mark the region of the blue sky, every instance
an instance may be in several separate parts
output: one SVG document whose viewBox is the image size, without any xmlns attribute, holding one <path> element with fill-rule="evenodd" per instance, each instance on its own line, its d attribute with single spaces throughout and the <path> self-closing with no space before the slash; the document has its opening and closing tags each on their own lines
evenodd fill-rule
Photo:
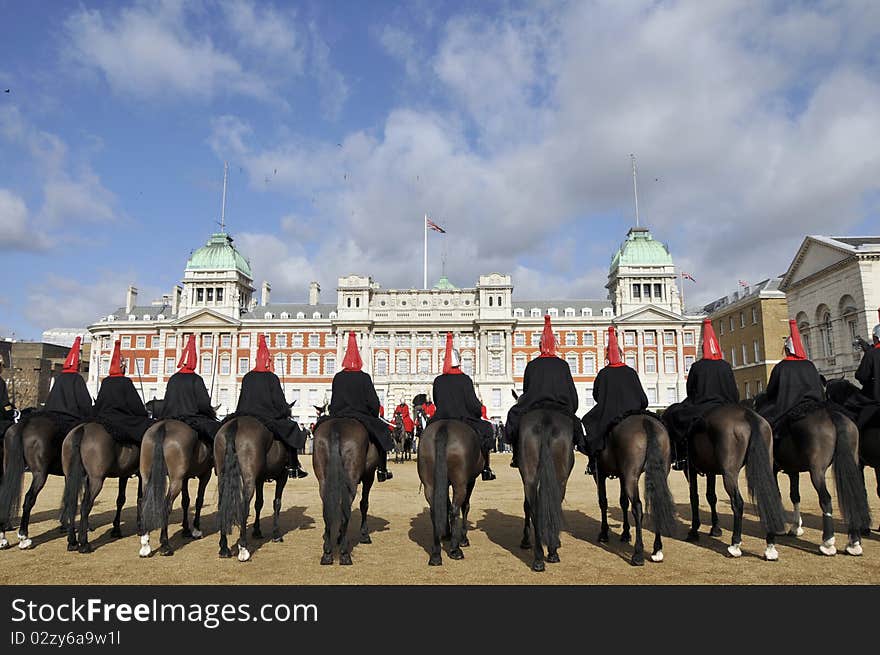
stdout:
<svg viewBox="0 0 880 655">
<path fill-rule="evenodd" d="M 877 233 L 880 157 L 880 8 L 877 2 L 488 2 L 464 3 L 319 2 L 287 3 L 217 1 L 47 4 L 0 1 L 5 27 L 0 54 L 0 96 L 0 333 L 33 338 L 47 327 L 84 325 L 122 304 L 127 284 L 139 286 L 142 301 L 165 293 L 180 279 L 187 255 L 206 240 L 219 216 L 223 161 L 231 164 L 227 226 L 254 267 L 257 284 L 268 278 L 276 300 L 302 301 L 313 278 L 330 298 L 338 276 L 354 272 L 370 274 L 385 287 L 419 286 L 421 279 L 421 216 L 426 212 L 447 229 L 448 275 L 459 286 L 471 286 L 481 272 L 512 273 L 518 297 L 604 297 L 608 261 L 633 220 L 629 152 L 638 155 L 641 215 L 656 237 L 668 243 L 678 264 L 698 280 L 686 290 L 689 301 L 707 301 L 735 289 L 738 278 L 753 281 L 782 272 L 805 234 Z M 431 234 L 431 279 L 440 273 L 440 237 Z"/>
</svg>

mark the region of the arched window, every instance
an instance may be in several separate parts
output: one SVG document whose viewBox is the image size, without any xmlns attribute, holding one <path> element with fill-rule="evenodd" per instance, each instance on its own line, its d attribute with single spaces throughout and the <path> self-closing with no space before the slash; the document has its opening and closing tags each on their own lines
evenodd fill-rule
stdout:
<svg viewBox="0 0 880 655">
<path fill-rule="evenodd" d="M 534 318 L 540 318 L 541 316 L 541 309 L 539 308 L 531 308 L 530 312 L 530 316 Z"/>
<path fill-rule="evenodd" d="M 303 373 L 303 358 L 301 354 L 296 354 L 291 357 L 291 375 L 296 375 L 301 376 Z"/>
<path fill-rule="evenodd" d="M 858 308 L 852 296 L 848 295 L 844 295 L 839 302 L 839 315 L 843 318 L 845 329 L 845 337 L 848 342 L 852 343 L 858 335 Z"/>
<path fill-rule="evenodd" d="M 322 318 L 322 316 L 321 312 L 317 311 L 313 313 L 312 318 L 314 319 L 318 319 Z"/>
<path fill-rule="evenodd" d="M 264 319 L 272 319 L 274 318 L 274 314 L 271 312 L 265 312 L 264 317 Z"/>
<path fill-rule="evenodd" d="M 346 302 L 347 302 L 347 307 L 350 308 L 351 306 L 351 298 L 349 297 Z"/>
<path fill-rule="evenodd" d="M 491 296 L 489 296 L 488 301 L 489 306 L 492 307 L 493 305 L 493 297 Z"/>
<path fill-rule="evenodd" d="M 503 297 L 499 296 L 497 298 L 497 306 L 501 307 L 502 305 L 502 298 Z"/>
<path fill-rule="evenodd" d="M 833 331 L 830 312 L 827 307 L 823 306 L 823 310 L 819 317 L 819 331 L 823 357 L 834 357 Z"/>
<path fill-rule="evenodd" d="M 360 306 L 360 297 L 357 297 L 355 300 L 355 304 L 356 308 L 359 308 Z"/>
<path fill-rule="evenodd" d="M 289 312 L 281 312 L 280 314 L 280 318 L 283 320 L 285 320 L 290 318 L 290 316 Z"/>
<path fill-rule="evenodd" d="M 516 308 L 514 311 L 514 316 L 520 318 L 520 317 L 524 317 L 525 314 L 524 309 L 520 308 Z"/>
<path fill-rule="evenodd" d="M 296 318 L 299 319 L 304 319 L 305 317 L 305 316 L 304 312 L 300 311 L 301 312 L 297 312 Z"/>
<path fill-rule="evenodd" d="M 587 307 L 583 307 L 581 310 L 581 316 L 584 317 L 590 317 L 593 315 L 592 310 L 591 308 Z"/>
<path fill-rule="evenodd" d="M 396 364 L 397 374 L 400 375 L 408 375 L 410 372 L 410 360 L 409 353 L 405 352 L 400 352 L 397 356 Z"/>
<path fill-rule="evenodd" d="M 463 352 L 462 355 L 462 372 L 470 376 L 474 375 L 474 356 L 472 352 Z"/>
<path fill-rule="evenodd" d="M 808 357 L 812 357 L 810 334 L 810 324 L 807 315 L 803 312 L 799 312 L 795 319 L 799 330 L 804 348 Z"/>
<path fill-rule="evenodd" d="M 375 361 L 375 374 L 378 376 L 386 376 L 388 373 L 388 355 L 384 352 L 380 352 L 376 354 Z"/>
<path fill-rule="evenodd" d="M 282 376 L 286 375 L 286 357 L 282 354 L 277 354 L 274 359 L 274 371 L 277 376 Z"/>
<path fill-rule="evenodd" d="M 431 371 L 431 359 L 429 351 L 420 351 L 418 354 L 418 374 L 429 374 Z"/>
<path fill-rule="evenodd" d="M 558 317 L 558 308 L 552 307 L 548 309 L 548 315 L 552 317 Z"/>
<path fill-rule="evenodd" d="M 203 376 L 208 376 L 212 374 L 213 368 L 213 358 L 211 354 L 203 354 L 201 360 L 201 367 L 200 374 Z"/>
<path fill-rule="evenodd" d="M 564 313 L 565 317 L 573 317 L 575 316 L 575 312 L 574 308 L 570 307 L 568 307 L 564 309 Z"/>
<path fill-rule="evenodd" d="M 331 376 L 336 373 L 336 359 L 335 355 L 326 355 L 324 363 L 324 375 Z"/>
</svg>

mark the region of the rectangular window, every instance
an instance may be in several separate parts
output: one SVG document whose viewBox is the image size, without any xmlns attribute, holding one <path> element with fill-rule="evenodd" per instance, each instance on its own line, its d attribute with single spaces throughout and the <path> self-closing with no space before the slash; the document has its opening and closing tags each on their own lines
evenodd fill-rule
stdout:
<svg viewBox="0 0 880 655">
<path fill-rule="evenodd" d="M 303 375 L 303 359 L 301 355 L 294 355 L 291 359 L 291 374 L 297 376 Z"/>
<path fill-rule="evenodd" d="M 299 348 L 303 347 L 303 333 L 294 333 L 292 337 L 292 346 L 295 348 Z"/>
<path fill-rule="evenodd" d="M 578 358 L 576 354 L 568 354 L 565 359 L 568 365 L 573 376 L 578 375 Z"/>
<path fill-rule="evenodd" d="M 325 348 L 336 348 L 337 343 L 337 339 L 336 335 L 328 334 L 325 337 Z M 387 344 L 387 337 L 386 342 Z"/>
<path fill-rule="evenodd" d="M 499 374 L 503 373 L 501 361 L 501 357 L 494 356 L 490 358 L 490 374 Z"/>
<path fill-rule="evenodd" d="M 388 360 L 386 356 L 377 356 L 376 361 L 375 368 L 377 376 L 383 376 L 387 375 L 388 369 Z"/>
<path fill-rule="evenodd" d="M 244 348 L 250 348 L 250 334 L 241 334 L 239 337 L 239 347 Z"/>
<path fill-rule="evenodd" d="M 287 348 L 288 336 L 286 333 L 281 333 L 276 335 L 276 347 L 281 348 Z"/>
<path fill-rule="evenodd" d="M 240 357 L 238 360 L 238 374 L 243 375 L 248 372 L 249 368 L 249 358 L 245 357 Z"/>
<path fill-rule="evenodd" d="M 683 344 L 686 346 L 694 346 L 694 332 L 683 332 Z"/>
<path fill-rule="evenodd" d="M 146 363 L 144 358 L 136 358 L 135 361 L 135 365 L 134 369 L 136 375 L 143 375 L 146 371 L 145 367 L 145 363 Z"/>
<path fill-rule="evenodd" d="M 196 301 L 199 303 L 204 302 L 204 289 L 200 288 L 199 287 L 196 291 Z"/>
<path fill-rule="evenodd" d="M 684 358 L 685 369 L 685 373 L 688 373 L 695 360 L 694 356 L 690 355 L 686 355 Z"/>
<path fill-rule="evenodd" d="M 645 345 L 656 345 L 656 332 L 652 331 L 646 331 L 644 334 L 644 341 Z"/>
<path fill-rule="evenodd" d="M 650 354 L 651 355 L 646 355 L 645 360 L 645 369 L 646 373 L 656 373 L 656 359 L 654 355 Z"/>
<path fill-rule="evenodd" d="M 146 336 L 137 336 L 136 341 L 136 347 L 139 349 L 145 349 L 146 347 Z"/>
<path fill-rule="evenodd" d="M 740 315 L 740 324 L 741 328 L 744 328 L 745 326 L 745 316 L 744 312 L 741 312 Z"/>
<path fill-rule="evenodd" d="M 286 375 L 286 358 L 283 354 L 275 355 L 274 364 L 274 371 L 278 376 L 283 377 Z"/>
<path fill-rule="evenodd" d="M 641 295 L 641 288 L 640 284 L 633 284 L 632 288 L 633 298 L 636 299 L 640 299 Z"/>
<path fill-rule="evenodd" d="M 665 346 L 671 346 L 675 345 L 675 333 L 672 331 L 664 331 L 664 337 L 663 342 Z"/>
<path fill-rule="evenodd" d="M 491 403 L 492 408 L 500 409 L 501 407 L 502 394 L 502 390 L 498 388 L 493 388 L 492 391 L 492 405 Z"/>
<path fill-rule="evenodd" d="M 758 312 L 756 307 L 751 308 L 752 320 L 752 324 L 757 324 L 758 322 Z"/>
<path fill-rule="evenodd" d="M 593 397 L 593 387 L 589 385 L 586 389 L 585 396 L 586 406 L 592 408 L 595 404 L 595 400 Z"/>
<path fill-rule="evenodd" d="M 152 335 L 150 338 L 150 347 L 153 349 L 157 349 L 159 346 L 159 339 L 158 335 Z"/>
<path fill-rule="evenodd" d="M 202 356 L 201 363 L 201 369 L 200 374 L 203 376 L 208 376 L 212 374 L 213 370 L 213 359 L 211 354 L 206 354 Z"/>
<path fill-rule="evenodd" d="M 624 334 L 624 341 L 625 345 L 630 346 L 635 345 L 635 333 L 631 331 L 626 331 Z"/>
<path fill-rule="evenodd" d="M 676 357 L 674 353 L 664 353 L 664 364 L 666 373 L 676 373 Z"/>
<path fill-rule="evenodd" d="M 595 374 L 596 370 L 596 360 L 593 354 L 586 354 L 583 359 L 584 367 L 584 374 L 589 375 Z"/>
<path fill-rule="evenodd" d="M 175 365 L 176 363 L 174 358 L 165 358 L 165 375 L 172 375 L 175 371 L 176 366 Z"/>
<path fill-rule="evenodd" d="M 308 344 L 310 348 L 316 348 L 320 347 L 320 337 L 318 333 L 310 333 L 309 335 Z"/>
<path fill-rule="evenodd" d="M 737 366 L 736 355 L 736 351 L 735 347 L 731 349 L 731 364 L 733 367 Z"/>
<path fill-rule="evenodd" d="M 501 345 L 501 332 L 492 332 L 490 336 L 490 345 L 497 346 Z"/>
<path fill-rule="evenodd" d="M 747 349 L 745 344 L 742 344 L 741 348 L 742 360 L 742 364 L 744 365 L 748 363 L 747 358 Z"/>
<path fill-rule="evenodd" d="M 336 371 L 336 360 L 335 356 L 325 358 L 325 369 L 324 374 L 330 376 L 335 375 Z M 386 361 L 386 372 L 387 370 L 387 359 Z"/>
<path fill-rule="evenodd" d="M 542 332 L 533 332 L 531 336 L 531 345 L 534 346 L 538 346 L 540 343 L 541 336 Z"/>
<path fill-rule="evenodd" d="M 763 384 L 761 380 L 756 381 L 756 394 L 760 394 L 763 390 Z"/>
<path fill-rule="evenodd" d="M 723 336 L 725 334 L 724 327 L 724 321 L 719 321 L 719 330 L 720 336 Z"/>
<path fill-rule="evenodd" d="M 216 298 L 217 302 L 222 302 L 223 300 L 223 288 L 217 288 L 216 291 Z"/>
<path fill-rule="evenodd" d="M 220 344 L 222 348 L 231 348 L 231 334 L 222 334 Z"/>
<path fill-rule="evenodd" d="M 729 319 L 729 324 L 730 332 L 733 333 L 735 329 L 734 321 L 734 317 L 732 315 Z"/>
<path fill-rule="evenodd" d="M 519 347 L 525 346 L 525 333 L 519 332 L 514 335 L 514 345 Z"/>
<path fill-rule="evenodd" d="M 166 348 L 175 349 L 177 341 L 177 336 L 173 334 L 169 334 L 166 338 Z"/>
<path fill-rule="evenodd" d="M 650 405 L 657 405 L 657 388 L 654 386 L 648 386 L 645 391 Z"/>
<path fill-rule="evenodd" d="M 583 346 L 595 346 L 595 337 L 594 333 L 590 331 L 591 332 L 583 332 Z"/>
<path fill-rule="evenodd" d="M 320 397 L 318 389 L 309 389 L 309 402 L 311 406 L 320 406 L 324 404 Z"/>
<path fill-rule="evenodd" d="M 123 336 L 121 339 L 121 348 L 124 349 L 130 349 L 131 347 L 131 336 Z"/>
<path fill-rule="evenodd" d="M 514 374 L 518 376 L 523 375 L 526 364 L 526 360 L 524 356 L 516 356 L 514 359 Z"/>
<path fill-rule="evenodd" d="M 227 356 L 220 359 L 220 375 L 230 375 L 230 360 Z"/>
<path fill-rule="evenodd" d="M 651 297 L 651 284 L 647 283 L 643 284 L 643 295 L 645 299 L 647 299 Z"/>
<path fill-rule="evenodd" d="M 213 302 L 214 298 L 214 288 L 213 288 L 208 287 L 206 291 L 207 291 L 207 301 L 209 302 Z"/>
<path fill-rule="evenodd" d="M 750 384 L 747 380 L 744 384 L 745 399 L 746 398 L 751 398 L 751 395 Z"/>
<path fill-rule="evenodd" d="M 630 368 L 637 369 L 636 363 L 636 359 L 635 355 L 626 355 L 625 359 L 626 363 L 626 365 L 630 367 Z"/>
<path fill-rule="evenodd" d="M 158 374 L 159 361 L 158 358 L 151 358 L 149 361 L 149 371 L 151 376 L 157 376 Z"/>
<path fill-rule="evenodd" d="M 213 334 L 202 334 L 202 348 L 209 348 L 213 347 Z"/>
<path fill-rule="evenodd" d="M 654 298 L 658 300 L 662 300 L 662 285 L 657 283 L 655 283 L 653 289 L 654 287 Z"/>
<path fill-rule="evenodd" d="M 755 363 L 761 362 L 759 341 L 754 339 L 753 343 L 754 353 L 754 359 Z"/>
<path fill-rule="evenodd" d="M 672 404 L 678 402 L 677 387 L 672 386 L 666 388 L 666 404 Z"/>
<path fill-rule="evenodd" d="M 577 333 L 573 331 L 567 331 L 565 339 L 565 346 L 577 346 Z"/>
</svg>

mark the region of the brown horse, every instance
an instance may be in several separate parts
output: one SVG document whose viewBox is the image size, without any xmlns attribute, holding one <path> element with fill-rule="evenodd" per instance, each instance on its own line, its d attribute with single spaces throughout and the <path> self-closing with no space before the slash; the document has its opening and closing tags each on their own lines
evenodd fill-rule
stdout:
<svg viewBox="0 0 880 655">
<path fill-rule="evenodd" d="M 232 553 L 227 543 L 227 537 L 235 524 L 240 527 L 238 558 L 240 562 L 249 561 L 251 554 L 247 547 L 247 536 L 246 529 L 251 500 L 256 493 L 254 526 L 252 534 L 253 538 L 261 538 L 260 513 L 263 506 L 263 487 L 265 482 L 274 480 L 276 484 L 273 505 L 273 523 L 272 542 L 282 542 L 279 524 L 282 493 L 288 478 L 286 466 L 288 460 L 287 449 L 257 418 L 242 416 L 227 421 L 218 431 L 214 443 L 214 464 L 219 479 L 218 488 L 218 509 L 220 536 L 219 557 L 230 558 Z"/>
<path fill-rule="evenodd" d="M 822 513 L 823 529 L 821 551 L 825 556 L 836 555 L 835 539 L 831 497 L 826 484 L 826 471 L 833 464 L 838 503 L 846 524 L 849 537 L 846 552 L 852 555 L 862 555 L 861 532 L 870 528 L 870 514 L 864 480 L 858 465 L 859 435 L 857 426 L 841 412 L 817 404 L 815 408 L 788 422 L 788 427 L 775 442 L 775 457 L 778 467 L 790 477 L 790 498 L 795 508 L 791 533 L 798 536 L 803 533 L 800 511 L 799 476 L 800 472 L 809 472 L 812 483 L 818 494 Z"/>
<path fill-rule="evenodd" d="M 352 565 L 351 549 L 347 536 L 348 525 L 351 515 L 351 506 L 357 491 L 358 483 L 362 483 L 360 543 L 372 543 L 367 528 L 367 517 L 370 490 L 374 482 L 376 469 L 379 462 L 379 453 L 363 425 L 354 419 L 339 418 L 328 420 L 320 424 L 314 433 L 313 466 L 319 485 L 319 491 L 323 506 L 324 530 L 323 553 L 320 561 L 322 565 L 333 564 L 333 545 L 339 546 L 339 564 Z"/>
<path fill-rule="evenodd" d="M 425 429 L 419 442 L 417 463 L 419 476 L 424 488 L 424 493 L 430 507 L 433 527 L 433 544 L 429 559 L 429 566 L 442 565 L 440 537 L 450 535 L 449 556 L 457 561 L 465 556 L 460 548 L 470 545 L 467 536 L 467 517 L 470 506 L 470 499 L 477 477 L 485 466 L 475 431 L 462 421 L 454 420 L 439 420 L 432 423 Z M 452 486 L 452 499 L 450 504 L 449 491 Z M 461 518 L 460 525 L 458 519 L 460 513 Z"/>
<path fill-rule="evenodd" d="M 148 557 L 151 553 L 149 531 L 156 529 L 161 529 L 159 553 L 165 556 L 174 555 L 168 536 L 168 524 L 174 501 L 178 495 L 182 494 L 182 537 L 194 539 L 201 538 L 200 521 L 206 487 L 211 477 L 214 462 L 212 449 L 188 424 L 175 420 L 162 420 L 152 426 L 145 432 L 141 446 L 139 468 L 145 491 L 142 506 L 142 518 L 140 528 L 140 557 Z M 190 500 L 188 485 L 191 478 L 198 478 L 198 485 L 193 528 L 189 527 L 188 515 Z"/>
<path fill-rule="evenodd" d="M 778 559 L 774 536 L 784 530 L 784 512 L 773 470 L 773 438 L 770 426 L 765 419 L 750 409 L 736 404 L 725 404 L 710 410 L 692 431 L 688 441 L 688 476 L 691 510 L 691 528 L 685 540 L 692 542 L 699 541 L 698 474 L 706 475 L 706 497 L 711 509 L 711 536 L 722 536 L 716 508 L 717 498 L 715 491 L 716 476 L 720 475 L 733 511 L 733 533 L 728 552 L 732 557 L 741 557 L 742 531 L 744 504 L 738 485 L 739 471 L 745 466 L 749 491 L 756 506 L 766 537 L 765 559 L 772 562 Z"/>
<path fill-rule="evenodd" d="M 125 500 L 126 482 L 132 475 L 136 475 L 140 451 L 139 445 L 134 443 L 119 443 L 100 423 L 88 422 L 77 426 L 70 431 L 62 443 L 62 465 L 65 477 L 65 482 L 62 500 L 62 523 L 68 525 L 68 539 L 67 550 L 88 553 L 93 551 L 88 539 L 90 513 L 106 479 L 119 478 L 119 491 L 117 497 L 117 506 L 111 536 L 121 538 L 120 517 Z M 78 507 L 80 511 L 79 533 L 77 538 L 76 517 Z M 138 491 L 138 501 L 140 501 L 142 487 L 139 478 Z"/>
<path fill-rule="evenodd" d="M 61 460 L 61 444 L 64 437 L 57 422 L 50 416 L 40 413 L 35 413 L 7 430 L 4 439 L 4 472 L 0 489 L 0 549 L 6 549 L 9 545 L 4 532 L 11 530 L 21 508 L 21 519 L 18 531 L 19 549 L 27 549 L 33 544 L 28 535 L 30 515 L 39 494 L 50 475 L 63 475 Z M 32 477 L 29 489 L 21 506 L 22 483 L 26 466 L 30 470 Z"/>
<path fill-rule="evenodd" d="M 636 532 L 636 538 L 631 563 L 636 566 L 644 566 L 644 551 L 642 533 L 643 508 L 639 493 L 639 479 L 644 471 L 646 479 L 645 484 L 647 508 L 653 515 L 655 537 L 651 559 L 655 562 L 661 562 L 663 558 L 661 535 L 673 536 L 676 522 L 674 506 L 667 479 L 671 464 L 669 436 L 666 429 L 658 419 L 646 414 L 637 414 L 623 417 L 609 432 L 605 448 L 598 453 L 596 479 L 602 519 L 599 542 L 608 542 L 606 477 L 614 476 L 620 478 L 620 502 L 623 515 L 623 532 L 620 539 L 627 544 L 631 538 L 627 510 L 631 503 Z"/>
<path fill-rule="evenodd" d="M 536 409 L 524 415 L 520 424 L 519 467 L 524 489 L 524 525 L 521 549 L 534 548 L 534 559 L 531 570 L 538 572 L 545 570 L 543 545 L 548 547 L 547 562 L 555 563 L 560 561 L 558 553 L 562 523 L 562 503 L 565 497 L 567 482 L 574 464 L 572 419 L 561 412 L 544 409 Z M 534 534 L 530 544 L 530 518 Z"/>
</svg>

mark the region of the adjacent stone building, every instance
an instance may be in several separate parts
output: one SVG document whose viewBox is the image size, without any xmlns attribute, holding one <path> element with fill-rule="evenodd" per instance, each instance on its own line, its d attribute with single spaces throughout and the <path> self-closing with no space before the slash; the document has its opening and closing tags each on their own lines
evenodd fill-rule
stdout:
<svg viewBox="0 0 880 655">
<path fill-rule="evenodd" d="M 6 382 L 9 395 L 18 408 L 39 407 L 45 402 L 55 376 L 60 373 L 65 359 L 69 351 L 69 347 L 46 343 L 21 341 L 1 340 L 0 351 L 4 364 L 2 375 Z M 87 380 L 89 374 L 90 346 L 86 343 L 83 347 L 81 373 Z"/>
</svg>

